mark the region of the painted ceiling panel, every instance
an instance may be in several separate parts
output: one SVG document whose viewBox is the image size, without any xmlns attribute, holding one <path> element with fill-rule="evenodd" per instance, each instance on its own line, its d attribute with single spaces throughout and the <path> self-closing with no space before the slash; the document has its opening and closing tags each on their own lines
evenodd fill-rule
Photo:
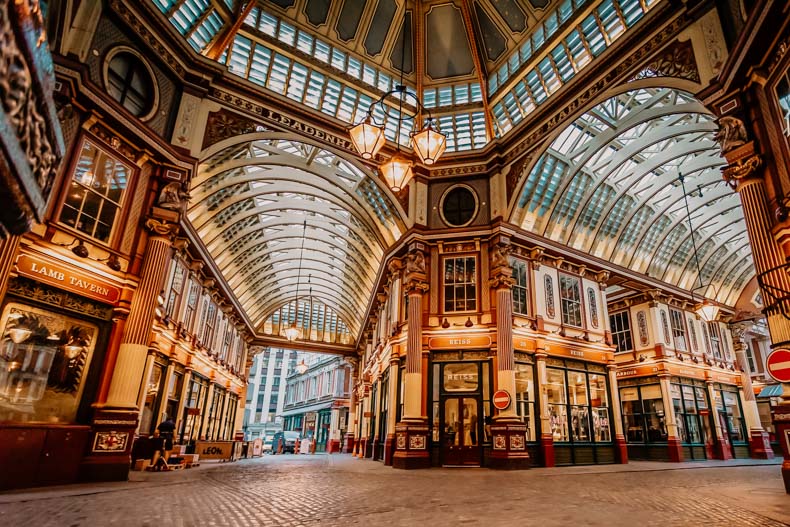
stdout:
<svg viewBox="0 0 790 527">
<path fill-rule="evenodd" d="M 425 16 L 426 49 L 430 51 L 426 55 L 426 72 L 433 80 L 464 75 L 474 74 L 474 63 L 471 50 L 462 16 L 461 10 L 450 4 L 433 7 Z"/>
<path fill-rule="evenodd" d="M 331 0 L 307 0 L 305 8 L 305 13 L 309 22 L 315 26 L 319 26 L 326 23 L 331 4 Z"/>
<path fill-rule="evenodd" d="M 512 31 L 519 33 L 526 29 L 527 23 L 526 13 L 521 8 L 515 0 L 492 0 L 491 3 L 498 13 L 507 24 Z"/>
<path fill-rule="evenodd" d="M 487 57 L 491 61 L 495 61 L 506 49 L 506 38 L 502 34 L 495 24 L 486 13 L 479 3 L 475 3 L 475 10 Z"/>
<path fill-rule="evenodd" d="M 397 6 L 394 0 L 379 0 L 367 33 L 364 44 L 366 52 L 371 56 L 375 56 L 381 53 L 386 38 L 394 18 L 397 8 Z M 411 41 L 411 34 L 409 30 L 409 41 Z"/>
<path fill-rule="evenodd" d="M 345 0 L 336 24 L 335 28 L 340 39 L 346 41 L 353 40 L 357 33 L 362 15 L 365 7 L 365 3 L 357 0 Z"/>
</svg>

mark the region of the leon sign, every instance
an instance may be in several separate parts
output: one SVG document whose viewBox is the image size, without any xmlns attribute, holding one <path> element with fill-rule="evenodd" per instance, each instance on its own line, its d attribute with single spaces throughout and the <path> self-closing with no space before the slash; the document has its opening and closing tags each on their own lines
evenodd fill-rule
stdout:
<svg viewBox="0 0 790 527">
<path fill-rule="evenodd" d="M 766 362 L 766 367 L 771 377 L 780 382 L 790 382 L 790 350 L 782 348 L 778 348 L 768 355 Z"/>
<path fill-rule="evenodd" d="M 103 302 L 114 304 L 120 299 L 120 289 L 102 280 L 97 279 L 86 274 L 74 272 L 65 267 L 50 261 L 23 254 L 19 256 L 16 265 L 20 275 Z"/>
</svg>

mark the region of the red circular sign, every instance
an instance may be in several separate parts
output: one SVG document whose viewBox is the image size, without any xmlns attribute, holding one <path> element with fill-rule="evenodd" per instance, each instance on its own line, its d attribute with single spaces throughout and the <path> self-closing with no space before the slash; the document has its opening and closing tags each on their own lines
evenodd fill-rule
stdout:
<svg viewBox="0 0 790 527">
<path fill-rule="evenodd" d="M 507 391 L 503 390 L 499 390 L 494 393 L 492 400 L 494 407 L 499 410 L 503 410 L 507 409 L 510 405 L 511 401 L 511 396 Z"/>
<path fill-rule="evenodd" d="M 766 367 L 771 377 L 780 382 L 790 382 L 790 350 L 781 348 L 773 351 L 767 358 Z"/>
</svg>

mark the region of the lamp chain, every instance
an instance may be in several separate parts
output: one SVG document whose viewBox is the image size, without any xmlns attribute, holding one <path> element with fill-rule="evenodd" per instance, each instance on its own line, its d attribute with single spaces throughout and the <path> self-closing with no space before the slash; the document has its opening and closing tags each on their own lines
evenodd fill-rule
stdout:
<svg viewBox="0 0 790 527">
<path fill-rule="evenodd" d="M 681 182 L 689 228 L 696 265 L 698 272 L 699 287 L 702 288 L 704 284 L 702 279 L 701 268 L 698 255 L 698 251 L 695 237 L 694 236 L 690 213 L 690 209 L 688 201 L 688 197 L 686 191 L 684 175 L 680 172 L 678 178 Z"/>
<path fill-rule="evenodd" d="M 300 287 L 301 271 L 302 267 L 303 255 L 303 250 L 305 241 L 306 229 L 306 220 L 304 220 L 303 225 L 303 233 L 300 250 L 299 267 L 298 265 L 297 285 L 295 295 L 294 310 L 295 308 L 294 319 L 294 324 L 297 324 L 298 320 L 298 315 L 299 311 L 298 306 L 298 295 Z"/>
</svg>

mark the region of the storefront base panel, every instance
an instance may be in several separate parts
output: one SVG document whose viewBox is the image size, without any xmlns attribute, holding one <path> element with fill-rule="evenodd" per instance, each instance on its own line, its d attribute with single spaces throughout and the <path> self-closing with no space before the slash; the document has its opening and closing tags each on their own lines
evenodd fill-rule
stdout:
<svg viewBox="0 0 790 527">
<path fill-rule="evenodd" d="M 733 445 L 733 452 L 734 458 L 739 459 L 745 459 L 750 457 L 750 453 L 749 446 L 745 444 L 739 445 L 741 444 Z"/>
<path fill-rule="evenodd" d="M 412 452 L 408 453 L 397 450 L 393 456 L 393 460 L 392 467 L 398 469 L 416 469 L 431 468 L 431 461 L 427 451 L 425 452 Z"/>
<path fill-rule="evenodd" d="M 677 439 L 669 437 L 667 447 L 669 454 L 669 460 L 673 462 L 680 462 L 684 461 L 684 455 L 683 448 L 681 442 Z"/>
<path fill-rule="evenodd" d="M 622 464 L 627 464 L 629 459 L 627 445 L 625 439 L 622 435 L 618 435 L 615 439 L 616 458 L 616 462 Z"/>
<path fill-rule="evenodd" d="M 396 425 L 395 444 L 392 467 L 402 469 L 408 469 L 429 468 L 431 465 L 431 457 L 428 447 L 428 441 L 429 429 L 427 423 L 422 420 L 415 419 L 401 422 Z"/>
<path fill-rule="evenodd" d="M 554 445 L 551 435 L 545 435 L 541 437 L 540 448 L 541 452 L 542 464 L 545 467 L 552 467 L 556 466 L 556 461 Z"/>
<path fill-rule="evenodd" d="M 703 445 L 691 445 L 685 444 L 681 447 L 682 454 L 681 461 L 703 461 L 707 459 L 706 451 L 706 447 Z"/>
<path fill-rule="evenodd" d="M 129 474 L 131 457 L 128 455 L 113 455 L 105 457 L 93 456 L 86 458 L 80 467 L 80 480 L 85 481 L 97 482 L 104 481 L 127 481 Z"/>
<path fill-rule="evenodd" d="M 628 444 L 628 453 L 629 459 L 636 460 L 659 461 L 672 461 L 669 449 L 667 444 L 651 444 L 647 445 L 643 444 Z"/>
<path fill-rule="evenodd" d="M 393 464 L 393 459 L 395 448 L 395 434 L 388 434 L 385 440 L 384 447 L 384 455 L 383 460 L 385 465 L 390 466 Z"/>
<path fill-rule="evenodd" d="M 355 439 L 353 435 L 350 434 L 345 437 L 344 453 L 354 453 L 355 443 Z"/>
<path fill-rule="evenodd" d="M 761 459 L 770 459 L 774 457 L 776 451 L 769 440 L 769 435 L 765 432 L 761 430 L 752 430 L 749 439 L 749 454 L 752 458 Z"/>
<path fill-rule="evenodd" d="M 340 440 L 331 440 L 328 442 L 327 449 L 327 453 L 331 454 L 340 452 Z"/>
<path fill-rule="evenodd" d="M 556 466 L 571 465 L 613 464 L 617 462 L 616 451 L 615 445 L 566 445 L 554 444 L 554 451 Z"/>
<path fill-rule="evenodd" d="M 86 448 L 90 433 L 90 428 L 86 426 L 48 426 L 8 425 L 0 428 L 0 490 L 72 483 L 78 481 L 81 461 Z"/>
<path fill-rule="evenodd" d="M 377 445 L 376 439 L 370 440 L 365 441 L 365 445 L 363 457 L 367 458 L 373 458 Z"/>
</svg>

